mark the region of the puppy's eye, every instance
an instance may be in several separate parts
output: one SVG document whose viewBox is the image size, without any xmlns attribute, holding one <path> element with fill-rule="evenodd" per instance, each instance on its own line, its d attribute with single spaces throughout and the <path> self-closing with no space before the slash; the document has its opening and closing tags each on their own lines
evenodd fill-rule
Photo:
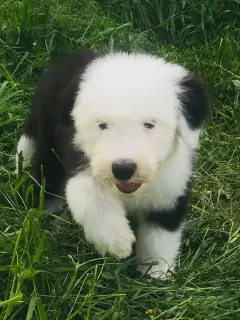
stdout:
<svg viewBox="0 0 240 320">
<path fill-rule="evenodd" d="M 151 122 L 146 122 L 144 123 L 144 127 L 148 129 L 153 129 L 155 126 L 155 122 L 153 121 Z"/>
<path fill-rule="evenodd" d="M 98 125 L 101 130 L 104 130 L 108 128 L 108 124 L 104 122 L 100 123 Z"/>
</svg>

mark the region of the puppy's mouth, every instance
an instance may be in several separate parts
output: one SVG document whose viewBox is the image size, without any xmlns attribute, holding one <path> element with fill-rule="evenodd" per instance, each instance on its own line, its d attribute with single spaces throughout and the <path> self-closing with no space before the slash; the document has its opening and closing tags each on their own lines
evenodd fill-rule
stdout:
<svg viewBox="0 0 240 320">
<path fill-rule="evenodd" d="M 119 181 L 116 183 L 116 187 L 119 188 L 117 189 L 123 193 L 128 194 L 132 193 L 136 191 L 140 188 L 142 184 L 140 183 L 138 183 L 126 180 L 127 181 Z"/>
</svg>

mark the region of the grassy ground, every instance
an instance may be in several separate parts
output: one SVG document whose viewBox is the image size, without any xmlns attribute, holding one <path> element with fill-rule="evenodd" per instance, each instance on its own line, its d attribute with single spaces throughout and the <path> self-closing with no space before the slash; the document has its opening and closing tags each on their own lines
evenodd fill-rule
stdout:
<svg viewBox="0 0 240 320">
<path fill-rule="evenodd" d="M 139 0 L 135 1 L 111 0 L 57 0 L 53 1 L 35 0 L 7 0 L 0 3 L 0 234 L 0 319 L 61 319 L 175 319 L 217 320 L 240 319 L 240 196 L 239 192 L 240 176 L 240 113 L 239 105 L 240 83 L 240 36 L 240 12 L 239 1 L 204 0 L 200 2 L 171 0 Z M 80 229 L 68 220 L 60 220 L 40 210 L 27 209 L 26 205 L 31 189 L 22 198 L 18 195 L 28 173 L 15 177 L 13 152 L 22 122 L 33 91 L 37 75 L 50 64 L 51 58 L 63 51 L 69 51 L 77 48 L 138 50 L 157 54 L 171 61 L 179 62 L 201 75 L 208 84 L 212 112 L 202 140 L 197 176 L 192 202 L 192 213 L 186 225 L 179 271 L 171 280 L 164 282 L 141 279 L 134 273 L 134 258 L 119 263 L 109 258 L 103 259 L 85 242 Z M 152 314 L 145 314 L 149 308 L 154 308 Z"/>
</svg>

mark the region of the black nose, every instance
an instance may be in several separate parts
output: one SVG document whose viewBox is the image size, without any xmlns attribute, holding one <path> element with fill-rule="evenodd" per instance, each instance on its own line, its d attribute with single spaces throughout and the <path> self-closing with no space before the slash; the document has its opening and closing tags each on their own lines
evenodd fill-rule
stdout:
<svg viewBox="0 0 240 320">
<path fill-rule="evenodd" d="M 112 171 L 115 178 L 119 180 L 127 180 L 131 178 L 135 172 L 137 167 L 135 163 L 134 163 L 130 160 L 121 160 L 114 162 L 112 165 Z"/>
</svg>

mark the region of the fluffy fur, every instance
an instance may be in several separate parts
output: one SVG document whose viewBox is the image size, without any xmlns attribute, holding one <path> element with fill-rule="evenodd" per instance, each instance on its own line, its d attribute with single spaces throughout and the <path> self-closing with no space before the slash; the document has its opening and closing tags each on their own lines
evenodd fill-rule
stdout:
<svg viewBox="0 0 240 320">
<path fill-rule="evenodd" d="M 200 131 L 207 114 L 207 100 L 203 84 L 184 68 L 175 64 L 170 64 L 160 58 L 143 54 L 114 53 L 103 55 L 90 52 L 72 54 L 60 60 L 46 73 L 40 81 L 17 148 L 17 153 L 22 152 L 24 164 L 33 155 L 33 177 L 41 183 L 41 166 L 46 180 L 46 192 L 54 194 L 64 193 L 69 207 L 75 221 L 83 226 L 86 238 L 102 255 L 109 254 L 118 259 L 127 258 L 132 252 L 132 245 L 136 240 L 136 252 L 139 271 L 155 277 L 165 277 L 169 269 L 173 271 L 180 246 L 183 222 L 188 210 L 188 201 Z M 131 228 L 129 219 L 135 220 L 137 224 L 136 235 Z"/>
</svg>

